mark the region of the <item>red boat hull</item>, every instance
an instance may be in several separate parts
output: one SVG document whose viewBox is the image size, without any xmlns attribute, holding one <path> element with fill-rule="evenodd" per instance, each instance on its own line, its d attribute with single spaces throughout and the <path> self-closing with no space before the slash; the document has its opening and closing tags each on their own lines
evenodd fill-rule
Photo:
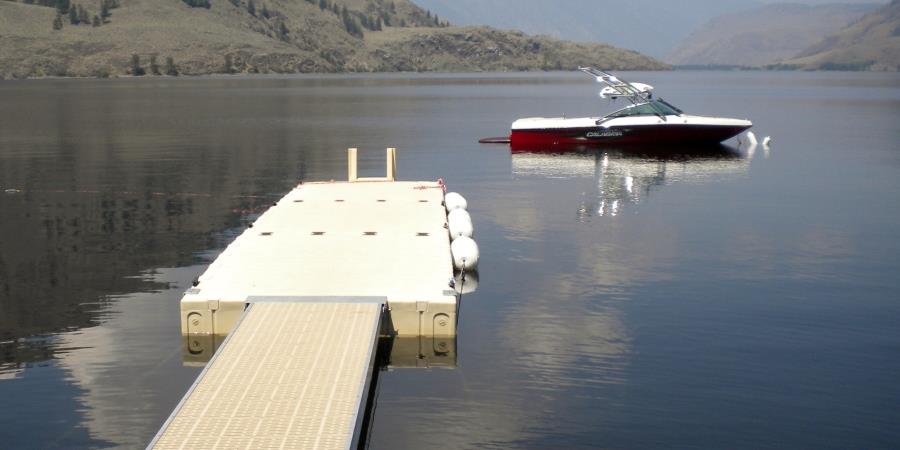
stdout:
<svg viewBox="0 0 900 450">
<path fill-rule="evenodd" d="M 510 145 L 515 148 L 551 148 L 555 146 L 582 146 L 668 144 L 690 144 L 719 143 L 739 134 L 750 127 L 746 126 L 702 125 L 651 125 L 639 126 L 602 128 L 595 127 L 583 128 L 543 129 L 513 130 L 510 136 Z"/>
</svg>

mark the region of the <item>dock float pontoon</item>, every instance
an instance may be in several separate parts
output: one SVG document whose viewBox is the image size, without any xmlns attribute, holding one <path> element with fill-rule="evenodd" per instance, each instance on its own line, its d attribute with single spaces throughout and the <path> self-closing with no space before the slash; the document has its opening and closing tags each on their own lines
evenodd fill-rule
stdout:
<svg viewBox="0 0 900 450">
<path fill-rule="evenodd" d="M 450 283 L 454 275 L 442 181 L 395 182 L 395 149 L 387 150 L 387 175 L 382 178 L 358 178 L 355 149 L 349 149 L 348 182 L 303 183 L 294 188 L 229 245 L 181 300 L 181 321 L 186 353 L 209 363 L 148 447 L 154 448 L 355 448 L 359 441 L 379 337 L 415 339 L 449 350 L 456 346 L 445 341 L 455 338 L 459 296 Z"/>
</svg>

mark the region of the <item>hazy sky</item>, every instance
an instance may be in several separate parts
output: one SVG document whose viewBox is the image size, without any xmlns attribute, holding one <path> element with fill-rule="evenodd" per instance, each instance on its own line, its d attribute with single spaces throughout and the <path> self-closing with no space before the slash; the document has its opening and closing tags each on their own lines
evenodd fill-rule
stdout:
<svg viewBox="0 0 900 450">
<path fill-rule="evenodd" d="M 417 4 L 439 14 L 443 18 L 457 25 L 470 25 L 483 24 L 503 28 L 513 28 L 535 34 L 547 34 L 572 40 L 605 42 L 620 47 L 632 49 L 661 59 L 693 31 L 714 17 L 726 13 L 730 13 L 778 2 L 773 0 L 635 0 L 622 1 L 602 0 L 412 0 Z M 820 4 L 841 2 L 833 0 L 800 0 L 793 3 Z M 846 0 L 842 3 L 886 3 L 886 0 Z"/>
</svg>

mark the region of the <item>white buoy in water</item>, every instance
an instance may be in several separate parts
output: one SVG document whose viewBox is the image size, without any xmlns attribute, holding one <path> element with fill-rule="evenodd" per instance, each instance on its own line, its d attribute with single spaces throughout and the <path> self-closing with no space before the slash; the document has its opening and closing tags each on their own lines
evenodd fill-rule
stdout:
<svg viewBox="0 0 900 450">
<path fill-rule="evenodd" d="M 467 211 L 463 209 L 453 209 L 448 214 L 448 227 L 452 240 L 454 240 L 461 236 L 472 237 L 474 229 L 471 217 Z"/>
<path fill-rule="evenodd" d="M 444 199 L 446 210 L 449 212 L 455 209 L 467 210 L 467 202 L 465 198 L 461 195 L 455 192 L 451 192 L 446 194 Z"/>
<path fill-rule="evenodd" d="M 479 252 L 478 247 L 474 240 L 465 236 L 460 236 L 451 243 L 451 251 L 454 267 L 458 269 L 472 270 L 477 266 L 479 259 Z"/>
<path fill-rule="evenodd" d="M 747 137 L 750 144 L 751 145 L 757 145 L 758 141 L 755 135 L 752 131 L 748 131 L 747 133 Z"/>
<path fill-rule="evenodd" d="M 464 294 L 469 294 L 475 292 L 477 289 L 479 279 L 478 276 L 478 272 L 473 270 L 465 271 L 465 281 L 462 280 L 462 272 L 457 272 L 454 278 L 455 282 L 454 285 L 454 289 L 457 293 Z"/>
<path fill-rule="evenodd" d="M 770 136 L 766 136 L 763 140 L 762 144 L 764 147 L 768 147 L 769 146 L 771 142 L 771 138 Z"/>
</svg>

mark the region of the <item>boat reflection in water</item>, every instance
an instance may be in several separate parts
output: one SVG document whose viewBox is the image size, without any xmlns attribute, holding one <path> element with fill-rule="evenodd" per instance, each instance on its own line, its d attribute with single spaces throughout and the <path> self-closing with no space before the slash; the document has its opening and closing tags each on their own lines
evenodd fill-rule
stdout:
<svg viewBox="0 0 900 450">
<path fill-rule="evenodd" d="M 560 147 L 549 150 L 534 148 L 512 148 L 512 174 L 517 177 L 568 178 L 595 178 L 596 189 L 591 195 L 586 195 L 578 214 L 580 218 L 616 216 L 629 206 L 639 204 L 655 190 L 663 186 L 678 183 L 697 184 L 744 176 L 749 172 L 750 160 L 735 148 L 723 145 L 698 147 L 624 147 L 620 148 Z"/>
</svg>

